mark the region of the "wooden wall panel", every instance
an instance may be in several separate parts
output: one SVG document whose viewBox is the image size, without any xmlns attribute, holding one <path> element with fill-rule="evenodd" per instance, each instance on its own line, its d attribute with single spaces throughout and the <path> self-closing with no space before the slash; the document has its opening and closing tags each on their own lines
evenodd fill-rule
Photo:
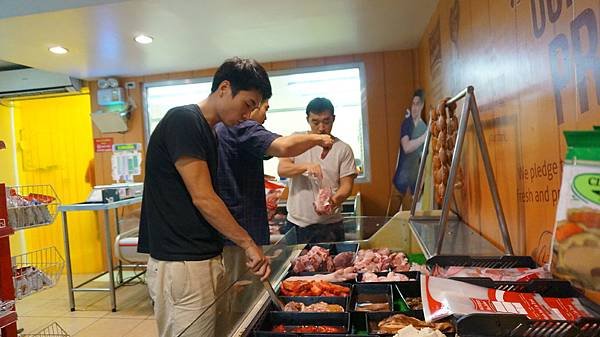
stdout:
<svg viewBox="0 0 600 337">
<path fill-rule="evenodd" d="M 474 85 L 488 147 L 515 250 L 521 254 L 543 255 L 538 248 L 547 252 L 549 239 L 548 232 L 552 230 L 558 193 L 562 160 L 566 149 L 562 131 L 576 129 L 589 129 L 600 122 L 600 104 L 594 72 L 600 70 L 598 25 L 600 16 L 600 4 L 595 0 L 571 1 L 522 0 L 518 1 L 441 0 L 419 44 L 417 60 L 420 84 L 432 95 L 427 97 L 430 102 L 452 95 L 468 85 Z M 471 226 L 500 246 L 502 242 L 498 229 L 477 146 L 470 125 L 461 162 L 466 175 L 465 192 L 458 197 L 461 211 Z M 433 66 L 435 44 L 440 45 L 441 55 L 437 68 Z M 433 39 L 439 26 L 439 39 Z"/>
<path fill-rule="evenodd" d="M 410 106 L 410 100 L 417 83 L 415 67 L 416 61 L 416 50 L 407 50 L 350 55 L 346 55 L 300 60 L 289 60 L 263 63 L 263 67 L 270 71 L 287 70 L 308 67 L 358 62 L 364 62 L 367 85 L 366 100 L 368 115 L 371 167 L 371 182 L 355 186 L 354 193 L 361 192 L 364 199 L 363 212 L 368 215 L 385 215 L 391 184 L 391 175 L 394 170 L 399 141 L 399 131 L 405 109 Z M 132 78 L 120 79 L 122 85 L 128 81 L 134 81 L 138 87 L 130 92 L 136 102 L 137 108 L 133 111 L 129 131 L 122 134 L 102 134 L 94 127 L 94 137 L 113 137 L 116 142 L 140 142 L 145 145 L 142 91 L 143 83 L 178 79 L 204 77 L 211 77 L 216 69 L 203 69 L 167 74 L 148 75 Z M 96 153 L 96 165 L 95 169 L 97 184 L 111 184 L 110 167 L 110 154 Z M 96 83 L 91 81 L 90 88 L 92 100 L 92 110 L 97 109 L 95 98 L 97 90 Z M 137 178 L 140 182 L 143 178 Z"/>
</svg>

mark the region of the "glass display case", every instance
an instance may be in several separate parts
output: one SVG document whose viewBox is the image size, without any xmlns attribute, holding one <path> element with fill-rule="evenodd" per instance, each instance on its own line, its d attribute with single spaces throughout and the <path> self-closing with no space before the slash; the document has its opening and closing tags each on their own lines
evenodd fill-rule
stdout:
<svg viewBox="0 0 600 337">
<path fill-rule="evenodd" d="M 252 333 L 251 328 L 269 303 L 270 299 L 259 279 L 249 272 L 245 266 L 245 254 L 239 247 L 226 247 L 223 254 L 226 271 L 226 280 L 214 304 L 207 308 L 180 336 L 200 336 L 194 331 L 205 331 L 207 326 L 214 332 L 212 336 L 248 336 Z M 401 250 L 409 254 L 422 252 L 413 236 L 408 222 L 400 216 L 392 217 L 364 217 L 345 217 L 344 222 L 345 242 L 358 242 L 361 248 L 377 248 L 384 247 Z M 306 244 L 288 244 L 295 241 L 295 231 L 291 230 L 282 237 L 276 244 L 264 247 L 265 254 L 271 257 L 272 273 L 269 280 L 277 292 L 280 283 L 287 276 L 291 261 L 300 254 Z M 202 337 L 207 337 L 205 332 Z"/>
</svg>

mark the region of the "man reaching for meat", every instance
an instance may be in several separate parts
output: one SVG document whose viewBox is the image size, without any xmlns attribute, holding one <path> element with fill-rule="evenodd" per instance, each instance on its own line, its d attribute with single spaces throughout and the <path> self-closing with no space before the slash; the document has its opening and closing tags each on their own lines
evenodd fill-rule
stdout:
<svg viewBox="0 0 600 337">
<path fill-rule="evenodd" d="M 279 176 L 290 178 L 289 191 L 287 202 L 287 220 L 283 230 L 287 231 L 292 228 L 296 229 L 296 243 L 344 241 L 343 220 L 340 209 L 342 203 L 351 193 L 357 173 L 352 150 L 349 145 L 334 137 L 334 143 L 326 158 L 321 159 L 321 151 L 317 148 L 313 148 L 296 157 L 286 158 L 281 158 L 278 167 Z M 330 135 L 335 120 L 334 107 L 329 99 L 318 97 L 309 102 L 306 111 L 307 118 L 312 134 L 323 134 Z M 332 194 L 327 203 L 327 212 L 321 212 L 320 208 L 315 208 L 315 199 L 312 182 L 313 176 L 330 186 L 320 186 L 331 189 Z M 322 200 L 317 200 L 322 205 Z"/>
</svg>

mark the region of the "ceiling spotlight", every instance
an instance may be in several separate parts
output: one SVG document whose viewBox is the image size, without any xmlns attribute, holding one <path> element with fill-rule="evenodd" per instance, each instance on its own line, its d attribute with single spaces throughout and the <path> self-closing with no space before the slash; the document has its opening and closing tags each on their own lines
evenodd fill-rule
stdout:
<svg viewBox="0 0 600 337">
<path fill-rule="evenodd" d="M 69 50 L 61 46 L 56 46 L 49 48 L 49 51 L 55 54 L 65 54 L 69 52 Z"/>
<path fill-rule="evenodd" d="M 153 38 L 149 36 L 141 34 L 137 36 L 133 39 L 137 42 L 141 44 L 148 44 L 153 42 Z"/>
</svg>

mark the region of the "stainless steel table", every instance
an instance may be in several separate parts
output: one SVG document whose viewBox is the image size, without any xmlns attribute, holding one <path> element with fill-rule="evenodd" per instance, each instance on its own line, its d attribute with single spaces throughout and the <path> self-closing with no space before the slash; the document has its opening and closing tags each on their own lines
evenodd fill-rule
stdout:
<svg viewBox="0 0 600 337">
<path fill-rule="evenodd" d="M 115 209 L 115 224 L 117 236 L 120 232 L 118 208 L 141 203 L 142 196 L 110 203 L 84 203 L 64 205 L 59 206 L 58 210 L 62 215 L 66 266 L 67 270 L 68 292 L 71 311 L 75 311 L 75 302 L 74 293 L 78 291 L 85 292 L 110 292 L 110 296 L 112 311 L 116 313 L 116 300 L 115 289 L 142 275 L 145 271 L 140 272 L 124 280 L 123 277 L 123 266 L 119 260 L 118 266 L 114 266 L 112 250 L 113 248 L 110 230 L 110 210 Z M 107 270 L 100 274 L 76 286 L 73 285 L 73 279 L 70 250 L 68 229 L 67 212 L 73 212 L 76 211 L 103 211 L 104 215 L 104 224 L 106 251 Z M 109 274 L 109 288 L 83 288 L 83 286 L 97 279 L 105 274 Z M 115 269 L 118 269 L 118 281 L 115 283 Z"/>
</svg>

